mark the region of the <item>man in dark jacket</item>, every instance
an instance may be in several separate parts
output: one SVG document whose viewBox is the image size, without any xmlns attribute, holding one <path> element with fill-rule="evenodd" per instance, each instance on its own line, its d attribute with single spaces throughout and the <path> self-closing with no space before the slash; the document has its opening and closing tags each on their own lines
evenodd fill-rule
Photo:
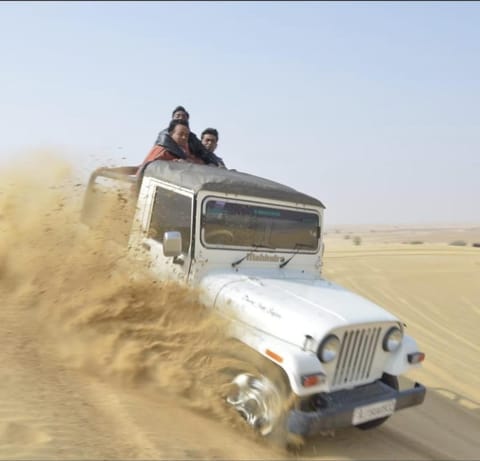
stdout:
<svg viewBox="0 0 480 461">
<path fill-rule="evenodd" d="M 194 133 L 190 131 L 188 142 L 188 146 L 192 154 L 200 158 L 207 164 L 212 164 L 218 167 L 225 167 L 223 160 L 212 152 L 208 151 L 203 145 L 202 143 Z M 172 120 L 184 120 L 189 121 L 189 114 L 183 106 L 177 106 L 172 113 Z M 165 128 L 159 133 L 154 145 L 164 146 L 166 141 L 166 136 L 168 136 L 168 128 Z"/>
</svg>

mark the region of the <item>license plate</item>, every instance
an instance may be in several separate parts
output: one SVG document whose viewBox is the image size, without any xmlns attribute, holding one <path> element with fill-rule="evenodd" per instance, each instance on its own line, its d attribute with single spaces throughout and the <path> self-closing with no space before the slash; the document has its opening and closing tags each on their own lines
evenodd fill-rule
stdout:
<svg viewBox="0 0 480 461">
<path fill-rule="evenodd" d="M 355 408 L 353 413 L 352 422 L 353 425 L 357 425 L 362 423 L 394 414 L 396 399 L 392 399 L 376 403 Z"/>
</svg>

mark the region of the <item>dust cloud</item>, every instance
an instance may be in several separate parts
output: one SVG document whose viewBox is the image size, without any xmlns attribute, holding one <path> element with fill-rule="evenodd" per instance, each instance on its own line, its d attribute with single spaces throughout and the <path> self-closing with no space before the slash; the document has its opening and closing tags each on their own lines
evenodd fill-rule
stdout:
<svg viewBox="0 0 480 461">
<path fill-rule="evenodd" d="M 196 291 L 175 282 L 154 280 L 143 268 L 141 261 L 132 259 L 126 252 L 126 247 L 113 243 L 109 237 L 115 232 L 115 226 L 123 225 L 117 202 L 108 217 L 108 231 L 93 231 L 79 221 L 85 186 L 75 181 L 72 166 L 59 158 L 44 153 L 0 173 L 0 294 L 3 306 L 15 306 L 17 316 L 23 316 L 26 322 L 35 322 L 38 334 L 47 339 L 64 363 L 88 373 L 113 379 L 122 385 L 153 390 L 172 395 L 188 406 L 236 424 L 237 417 L 227 408 L 221 395 L 229 390 L 223 371 L 232 366 L 233 357 L 228 355 L 229 346 L 233 353 L 236 346 L 226 338 L 226 322 L 213 315 L 199 303 Z"/>
</svg>

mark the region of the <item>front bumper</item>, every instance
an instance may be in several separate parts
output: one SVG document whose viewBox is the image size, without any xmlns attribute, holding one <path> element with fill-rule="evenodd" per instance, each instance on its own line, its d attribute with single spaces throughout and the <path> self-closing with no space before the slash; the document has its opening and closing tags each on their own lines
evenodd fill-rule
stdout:
<svg viewBox="0 0 480 461">
<path fill-rule="evenodd" d="M 395 412 L 401 409 L 421 404 L 424 400 L 427 389 L 419 383 L 415 383 L 414 387 L 403 391 L 398 391 L 381 382 L 377 382 L 349 390 L 344 390 L 322 395 L 323 408 L 310 411 L 304 411 L 295 409 L 290 412 L 287 419 L 287 427 L 289 432 L 305 436 L 317 434 L 321 432 L 339 428 L 352 426 L 352 419 L 355 408 L 371 404 L 383 402 L 392 399 L 396 399 L 395 406 Z"/>
</svg>

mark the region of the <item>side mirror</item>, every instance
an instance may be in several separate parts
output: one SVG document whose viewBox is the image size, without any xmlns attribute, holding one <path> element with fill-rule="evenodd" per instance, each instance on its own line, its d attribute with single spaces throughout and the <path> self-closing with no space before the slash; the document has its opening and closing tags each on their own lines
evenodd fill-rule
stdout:
<svg viewBox="0 0 480 461">
<path fill-rule="evenodd" d="M 164 256 L 169 257 L 174 257 L 179 256 L 182 252 L 182 238 L 180 232 L 176 231 L 168 231 L 164 233 L 163 242 L 163 252 Z"/>
</svg>

